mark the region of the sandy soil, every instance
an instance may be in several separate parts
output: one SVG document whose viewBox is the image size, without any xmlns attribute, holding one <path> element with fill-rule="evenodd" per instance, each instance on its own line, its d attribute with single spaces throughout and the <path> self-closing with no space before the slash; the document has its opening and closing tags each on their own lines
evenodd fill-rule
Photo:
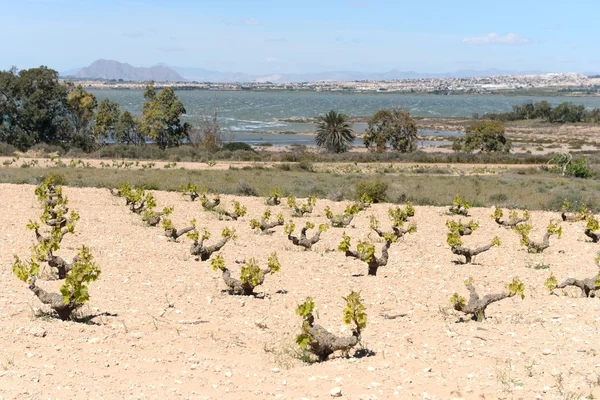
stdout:
<svg viewBox="0 0 600 400">
<path fill-rule="evenodd" d="M 345 399 L 416 399 L 577 398 L 578 394 L 599 396 L 600 354 L 598 339 L 600 304 L 597 299 L 580 298 L 577 290 L 559 291 L 558 296 L 549 295 L 543 285 L 550 271 L 533 269 L 537 263 L 549 264 L 559 280 L 568 277 L 592 277 L 597 271 L 593 259 L 599 245 L 586 242 L 581 223 L 563 224 L 564 236 L 541 255 L 526 254 L 514 232 L 496 226 L 490 217 L 491 209 L 472 209 L 472 216 L 482 227 L 466 240 L 467 245 L 480 245 L 498 235 L 504 244 L 477 257 L 475 265 L 461 265 L 445 243 L 445 208 L 417 207 L 418 232 L 391 246 L 389 264 L 381 268 L 377 277 L 365 277 L 367 266 L 336 251 L 343 229 L 329 229 L 310 252 L 298 251 L 284 236 L 280 226 L 272 237 L 254 234 L 247 223 L 266 208 L 261 198 L 239 198 L 249 208 L 249 215 L 236 222 L 221 220 L 175 193 L 156 192 L 159 206 L 174 205 L 173 221 L 179 227 L 194 217 L 216 237 L 224 226 L 235 227 L 240 238 L 221 251 L 232 270 L 239 271 L 236 261 L 255 256 L 263 264 L 270 252 L 277 249 L 282 265 L 281 273 L 269 277 L 259 290 L 266 298 L 228 296 L 219 273 L 189 255 L 189 239 L 174 244 L 166 240 L 159 228 L 148 228 L 117 199 L 102 189 L 64 188 L 72 207 L 82 214 L 75 235 L 66 237 L 58 254 L 70 259 L 82 243 L 90 246 L 103 273 L 90 287 L 91 301 L 81 310 L 88 315 L 101 314 L 87 324 L 34 316 L 45 308 L 11 272 L 13 255 L 27 257 L 34 238 L 24 225 L 41 214 L 31 186 L 0 185 L 0 249 L 0 399 L 58 398 L 153 399 L 176 398 L 213 399 L 326 399 L 334 387 L 340 387 Z M 307 365 L 292 357 L 301 320 L 294 313 L 296 305 L 309 295 L 315 298 L 320 323 L 336 334 L 349 334 L 342 321 L 343 297 L 352 290 L 361 291 L 369 317 L 363 344 L 376 355 L 360 358 L 336 358 L 324 363 Z M 447 309 L 453 291 L 468 295 L 462 281 L 472 275 L 481 295 L 502 290 L 515 276 L 526 283 L 526 300 L 511 298 L 489 306 L 485 323 L 458 322 L 458 314 Z M 375 214 L 388 229 L 387 206 L 382 203 L 360 214 L 346 231 L 354 240 L 370 237 L 368 215 Z M 543 228 L 556 214 L 533 212 L 534 238 L 540 237 Z M 311 221 L 324 223 L 323 209 L 327 205 L 340 212 L 346 205 L 319 200 Z M 290 218 L 289 210 L 281 206 L 273 208 Z M 41 282 L 47 288 L 57 288 L 60 282 Z M 234 197 L 223 196 L 224 205 Z"/>
</svg>

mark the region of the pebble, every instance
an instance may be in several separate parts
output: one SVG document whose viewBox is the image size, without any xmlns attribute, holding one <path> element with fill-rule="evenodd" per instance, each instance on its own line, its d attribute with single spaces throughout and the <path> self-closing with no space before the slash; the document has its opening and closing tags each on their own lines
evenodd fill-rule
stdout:
<svg viewBox="0 0 600 400">
<path fill-rule="evenodd" d="M 423 370 L 423 371 L 427 373 L 431 372 L 432 371 L 432 367 L 428 367 Z"/>
<path fill-rule="evenodd" d="M 331 397 L 341 397 L 342 395 L 342 391 L 340 387 L 334 387 L 330 392 Z"/>
<path fill-rule="evenodd" d="M 93 344 L 98 343 L 100 342 L 100 338 L 94 337 L 96 338 L 90 338 L 88 341 L 88 343 Z"/>
<path fill-rule="evenodd" d="M 549 355 L 553 352 L 552 351 L 551 349 L 544 349 L 542 353 L 544 354 L 542 355 Z"/>
<path fill-rule="evenodd" d="M 280 371 L 280 369 L 278 368 L 272 368 L 271 371 L 275 373 L 281 372 Z"/>
<path fill-rule="evenodd" d="M 32 336 L 36 337 L 40 337 L 42 338 L 46 336 L 47 334 L 46 330 L 40 327 L 34 327 L 29 330 L 29 332 Z"/>
</svg>

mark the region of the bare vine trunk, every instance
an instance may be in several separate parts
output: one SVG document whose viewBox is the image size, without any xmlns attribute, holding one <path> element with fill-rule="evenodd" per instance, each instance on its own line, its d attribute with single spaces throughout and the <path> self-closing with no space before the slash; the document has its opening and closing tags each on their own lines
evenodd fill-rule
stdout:
<svg viewBox="0 0 600 400">
<path fill-rule="evenodd" d="M 556 286 L 556 288 L 561 289 L 565 288 L 568 286 L 572 286 L 577 287 L 581 289 L 581 297 L 595 297 L 595 292 L 598 288 L 596 286 L 596 281 L 600 276 L 600 274 L 592 278 L 578 280 L 580 279 L 571 278 L 567 279 L 563 282 Z"/>
<path fill-rule="evenodd" d="M 549 239 L 552 234 L 550 232 L 546 232 L 541 242 L 537 242 L 535 241 L 529 240 L 527 246 L 529 254 L 530 253 L 541 253 L 547 248 L 550 246 Z"/>
<path fill-rule="evenodd" d="M 507 292 L 496 294 L 490 294 L 480 298 L 475 289 L 472 285 L 466 286 L 470 293 L 470 297 L 466 306 L 462 308 L 456 304 L 455 308 L 459 311 L 466 313 L 464 314 L 472 315 L 474 320 L 481 321 L 485 320 L 485 309 L 491 304 L 512 296 Z"/>
<path fill-rule="evenodd" d="M 191 226 L 178 230 L 174 228 L 172 229 L 166 229 L 165 232 L 165 236 L 169 238 L 174 241 L 177 241 L 177 239 L 185 234 L 194 230 L 194 226 Z"/>
<path fill-rule="evenodd" d="M 308 239 L 305 232 L 310 228 L 306 227 L 302 227 L 301 234 L 299 238 L 295 236 L 289 235 L 288 234 L 288 238 L 294 245 L 302 247 L 308 250 L 311 250 L 312 246 L 318 242 L 320 238 L 321 231 L 318 229 L 314 236 Z"/>
<path fill-rule="evenodd" d="M 215 244 L 211 246 L 204 246 L 204 242 L 203 238 L 198 241 L 194 241 L 191 246 L 190 251 L 191 255 L 199 256 L 202 261 L 208 260 L 213 253 L 220 250 L 229 240 L 229 237 L 225 237 Z"/>
<path fill-rule="evenodd" d="M 55 293 L 51 293 L 47 292 L 43 289 L 36 285 L 36 280 L 34 276 L 31 281 L 29 288 L 38 298 L 42 303 L 50 306 L 59 316 L 61 320 L 65 321 L 69 319 L 72 313 L 79 306 L 74 302 L 72 301 L 67 304 L 64 303 L 62 295 Z"/>
<path fill-rule="evenodd" d="M 464 256 L 466 260 L 464 264 L 471 264 L 473 257 L 490 249 L 493 247 L 493 244 L 490 244 L 473 249 L 461 246 L 453 246 L 451 250 L 453 254 L 460 255 Z"/>
</svg>

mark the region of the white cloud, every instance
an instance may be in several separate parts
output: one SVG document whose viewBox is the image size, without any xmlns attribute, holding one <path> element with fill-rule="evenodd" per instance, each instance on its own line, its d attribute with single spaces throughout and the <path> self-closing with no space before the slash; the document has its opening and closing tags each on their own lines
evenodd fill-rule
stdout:
<svg viewBox="0 0 600 400">
<path fill-rule="evenodd" d="M 252 25 L 250 26 L 259 25 L 260 23 L 260 21 L 258 19 L 254 18 L 250 18 L 243 21 L 243 23 L 247 25 Z"/>
<path fill-rule="evenodd" d="M 263 60 L 267 63 L 275 63 L 279 62 L 279 59 L 274 57 L 270 57 Z"/>
<path fill-rule="evenodd" d="M 530 44 L 531 40 L 518 35 L 514 33 L 508 33 L 505 35 L 499 35 L 493 32 L 484 36 L 464 38 L 461 42 L 472 45 L 523 45 Z"/>
</svg>

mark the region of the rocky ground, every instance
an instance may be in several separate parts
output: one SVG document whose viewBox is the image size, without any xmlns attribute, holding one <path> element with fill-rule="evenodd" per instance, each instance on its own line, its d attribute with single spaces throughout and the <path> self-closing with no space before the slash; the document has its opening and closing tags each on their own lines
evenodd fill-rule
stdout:
<svg viewBox="0 0 600 400">
<path fill-rule="evenodd" d="M 267 208 L 261 198 L 238 198 L 250 213 L 236 222 L 222 220 L 176 193 L 156 192 L 159 207 L 174 205 L 173 221 L 178 228 L 194 217 L 217 239 L 223 227 L 236 228 L 239 238 L 221 251 L 229 267 L 237 274 L 239 261 L 254 257 L 264 266 L 268 254 L 276 250 L 282 265 L 281 273 L 267 277 L 258 298 L 228 295 L 220 274 L 189 254 L 189 238 L 170 243 L 159 228 L 148 228 L 124 206 L 124 200 L 110 195 L 107 189 L 64 188 L 72 207 L 82 215 L 75 234 L 66 237 L 58 254 L 70 260 L 82 244 L 89 245 L 103 271 L 98 281 L 90 285 L 91 300 L 80 311 L 90 322 L 63 322 L 50 316 L 38 300 L 10 271 L 14 256 L 27 257 L 35 235 L 24 228 L 29 219 L 37 219 L 41 212 L 30 185 L 0 185 L 0 266 L 0 399 L 58 398 L 88 398 L 301 399 L 325 399 L 337 394 L 349 399 L 423 398 L 428 399 L 470 398 L 479 399 L 573 399 L 599 396 L 600 354 L 597 337 L 600 320 L 600 304 L 596 298 L 580 298 L 578 289 L 560 290 L 553 296 L 542 286 L 552 271 L 559 280 L 569 277 L 592 277 L 598 272 L 593 260 L 599 246 L 585 239 L 583 223 L 563 223 L 563 238 L 551 238 L 551 247 L 536 256 L 524 251 L 515 232 L 495 225 L 489 209 L 471 209 L 472 216 L 482 227 L 464 241 L 470 246 L 486 244 L 497 234 L 503 245 L 477 256 L 474 265 L 461 265 L 445 241 L 445 220 L 454 219 L 444 208 L 416 207 L 417 232 L 391 246 L 389 263 L 374 277 L 366 276 L 367 266 L 336 251 L 344 229 L 355 245 L 359 239 L 376 238 L 369 230 L 369 215 L 377 215 L 384 229 L 389 229 L 388 204 L 374 205 L 356 217 L 351 228 L 327 230 L 312 251 L 301 251 L 289 242 L 279 226 L 271 236 L 254 234 L 248 224 Z M 343 299 L 351 290 L 360 291 L 367 308 L 368 323 L 363 335 L 364 346 L 375 354 L 359 358 L 337 357 L 324 363 L 306 364 L 300 360 L 294 340 L 302 323 L 294 308 L 308 296 L 313 296 L 318 309 L 318 322 L 338 335 L 350 335 L 342 320 Z M 465 296 L 469 295 L 462 281 L 472 276 L 481 295 L 503 291 L 514 276 L 526 283 L 525 300 L 514 297 L 489 306 L 485 322 L 460 322 L 460 315 L 449 307 L 449 297 L 456 291 Z M 323 210 L 326 205 L 341 213 L 346 204 L 318 200 L 314 214 L 304 219 L 318 223 L 326 222 Z M 533 239 L 539 239 L 545 226 L 557 214 L 532 212 Z M 290 210 L 283 205 L 272 208 L 290 218 Z M 40 282 L 55 291 L 61 282 Z M 223 196 L 223 204 L 230 208 L 231 196 Z"/>
</svg>

